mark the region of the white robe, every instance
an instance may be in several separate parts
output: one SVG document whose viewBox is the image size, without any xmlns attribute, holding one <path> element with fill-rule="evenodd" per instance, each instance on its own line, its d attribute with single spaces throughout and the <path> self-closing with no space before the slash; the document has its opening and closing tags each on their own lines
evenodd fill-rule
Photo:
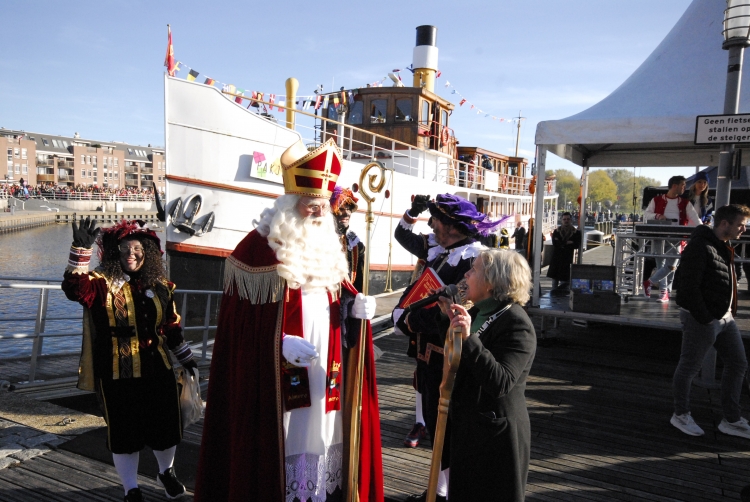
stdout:
<svg viewBox="0 0 750 502">
<path fill-rule="evenodd" d="M 341 413 L 336 411 L 326 413 L 325 406 L 329 334 L 330 326 L 330 306 L 327 292 L 302 292 L 303 338 L 315 346 L 319 356 L 308 369 L 310 388 L 311 407 L 301 408 L 284 413 L 284 420 L 287 502 L 291 502 L 296 497 L 303 501 L 311 497 L 313 502 L 324 502 L 327 494 L 342 486 L 342 470 L 343 442 Z"/>
</svg>

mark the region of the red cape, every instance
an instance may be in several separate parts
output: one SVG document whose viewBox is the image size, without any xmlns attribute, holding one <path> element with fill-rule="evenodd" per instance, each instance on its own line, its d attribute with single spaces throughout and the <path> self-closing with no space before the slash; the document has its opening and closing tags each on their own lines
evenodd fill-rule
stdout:
<svg viewBox="0 0 750 502">
<path fill-rule="evenodd" d="M 283 332 L 294 334 L 301 330 L 301 291 L 287 288 L 276 272 L 277 259 L 267 240 L 254 229 L 236 248 L 225 264 L 224 294 L 222 299 L 211 364 L 201 449 L 196 480 L 195 498 L 196 502 L 237 501 L 282 502 L 286 500 L 283 419 L 283 401 L 281 381 L 281 338 Z M 359 493 L 361 501 L 381 502 L 383 498 L 383 484 L 380 427 L 371 330 L 368 320 L 365 354 L 359 475 Z M 339 301 L 331 305 L 331 326 L 339 326 Z M 344 283 L 341 287 L 356 295 L 350 284 Z"/>
</svg>

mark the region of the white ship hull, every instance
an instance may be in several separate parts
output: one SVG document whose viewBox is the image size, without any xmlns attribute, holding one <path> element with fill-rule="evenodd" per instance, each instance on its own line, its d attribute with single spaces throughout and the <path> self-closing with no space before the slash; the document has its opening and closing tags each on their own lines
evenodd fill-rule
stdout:
<svg viewBox="0 0 750 502">
<path fill-rule="evenodd" d="M 211 230 L 199 236 L 180 231 L 177 226 L 190 212 L 190 207 L 168 219 L 166 238 L 168 252 L 220 257 L 226 257 L 253 228 L 253 220 L 283 192 L 281 177 L 271 173 L 271 167 L 288 147 L 300 139 L 307 144 L 319 142 L 315 129 L 298 126 L 294 131 L 247 109 L 214 87 L 165 76 L 165 128 L 167 168 L 166 195 L 168 214 L 180 198 L 183 202 L 196 193 L 202 197 L 203 205 L 192 226 L 196 230 L 212 211 L 215 219 Z M 450 158 L 440 152 L 416 149 L 410 150 L 377 151 L 376 156 L 388 169 L 386 186 L 392 195 L 387 199 L 380 193 L 374 202 L 375 220 L 371 241 L 371 261 L 373 270 L 386 270 L 390 252 L 392 269 L 406 271 L 414 266 L 415 259 L 392 239 L 394 230 L 405 210 L 410 207 L 412 194 L 454 193 L 476 202 L 478 197 L 507 207 L 531 209 L 532 195 L 518 195 L 454 186 L 451 181 L 458 185 L 457 177 L 450 174 Z M 361 169 L 370 156 L 356 154 L 344 149 L 345 163 L 337 184 L 350 187 L 359 181 Z M 360 210 L 351 217 L 350 228 L 363 238 L 365 230 L 364 209 L 360 203 Z M 506 224 L 512 228 L 517 221 L 527 222 L 529 215 L 518 212 Z M 418 222 L 415 230 L 427 233 L 429 229 L 425 219 Z M 551 208 L 557 195 L 552 192 L 549 196 Z"/>
</svg>

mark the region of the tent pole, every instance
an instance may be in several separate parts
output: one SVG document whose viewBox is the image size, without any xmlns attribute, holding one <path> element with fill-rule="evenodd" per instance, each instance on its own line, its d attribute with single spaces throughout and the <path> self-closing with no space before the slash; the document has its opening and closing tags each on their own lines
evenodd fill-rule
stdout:
<svg viewBox="0 0 750 502">
<path fill-rule="evenodd" d="M 577 260 L 577 264 L 582 264 L 584 247 L 586 246 L 586 233 L 585 229 L 586 213 L 586 199 L 588 195 L 588 182 L 589 168 L 587 160 L 582 168 L 583 184 L 581 198 L 581 203 L 579 217 L 579 229 L 582 237 L 579 246 Z"/>
<path fill-rule="evenodd" d="M 533 285 L 532 306 L 539 306 L 539 299 L 541 295 L 540 286 L 540 280 L 541 260 L 543 248 L 542 236 L 543 232 L 544 198 L 544 194 L 546 193 L 544 181 L 547 150 L 545 145 L 537 145 L 536 171 L 537 187 L 535 195 L 536 199 L 534 216 L 535 220 L 535 224 L 533 228 L 533 252 L 532 263 L 532 281 Z"/>
<path fill-rule="evenodd" d="M 728 66 L 726 80 L 724 111 L 725 115 L 738 114 L 744 49 L 743 45 L 734 45 L 728 48 Z M 734 155 L 734 144 L 723 144 L 720 153 L 715 204 L 715 208 L 719 208 L 730 203 L 730 197 L 732 178 L 732 163 Z"/>
</svg>

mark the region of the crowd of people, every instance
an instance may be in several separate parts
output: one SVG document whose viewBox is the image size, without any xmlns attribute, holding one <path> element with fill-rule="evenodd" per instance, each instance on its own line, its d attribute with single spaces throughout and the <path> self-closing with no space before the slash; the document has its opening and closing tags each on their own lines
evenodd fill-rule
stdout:
<svg viewBox="0 0 750 502">
<path fill-rule="evenodd" d="M 11 196 L 17 198 L 26 199 L 36 197 L 60 200 L 106 200 L 116 197 L 120 199 L 149 201 L 153 199 L 154 190 L 150 187 L 146 188 L 117 188 L 78 184 L 74 186 L 47 184 L 30 185 L 22 179 L 16 183 L 10 184 L 6 183 L 0 184 L 0 196 L 5 197 Z"/>
<path fill-rule="evenodd" d="M 253 220 L 254 228 L 226 259 L 223 294 L 212 355 L 207 403 L 195 488 L 195 501 L 342 501 L 353 496 L 362 502 L 384 501 L 380 423 L 371 326 L 377 304 L 374 297 L 364 295 L 366 248 L 348 224 L 359 203 L 352 191 L 335 185 L 343 163 L 340 151 L 331 140 L 312 152 L 299 142 L 281 155 L 285 193 Z M 524 501 L 529 468 L 532 434 L 524 395 L 536 350 L 536 332 L 524 308 L 532 287 L 530 267 L 524 255 L 528 232 L 519 222 L 513 235 L 518 251 L 510 251 L 510 232 L 467 200 L 450 193 L 435 196 L 417 195 L 395 229 L 395 240 L 417 260 L 412 280 L 391 314 L 395 332 L 408 338 L 406 355 L 414 359 L 415 421 L 403 444 L 415 448 L 427 437 L 442 447 L 430 487 L 438 501 Z M 79 386 L 96 391 L 108 426 L 107 443 L 128 502 L 144 500 L 137 479 L 139 451 L 150 446 L 158 464 L 157 480 L 170 500 L 186 494 L 172 464 L 182 433 L 173 360 L 191 374 L 197 366 L 183 335 L 172 297 L 176 286 L 167 280 L 157 235 L 138 221 L 126 221 L 101 232 L 88 220 L 73 224 L 73 240 L 62 290 L 86 308 Z M 735 319 L 737 294 L 732 250 L 727 243 L 743 234 L 750 209 L 735 204 L 717 209 L 713 228 L 699 220 L 710 216 L 707 199 L 699 189 L 683 200 L 684 179 L 670 179 L 670 192 L 649 206 L 655 220 L 670 219 L 698 225 L 682 255 L 662 262 L 664 279 L 675 269 L 683 327 L 683 349 L 674 378 L 674 426 L 693 437 L 704 433 L 690 415 L 690 384 L 712 344 L 724 360 L 721 433 L 750 439 L 750 425 L 740 416 L 739 397 L 747 365 Z M 550 275 L 561 288 L 569 281 L 570 262 L 582 236 L 567 211 L 552 236 L 554 255 Z M 447 369 L 443 347 L 450 332 L 463 344 L 447 411 L 444 399 Z M 95 271 L 87 269 L 96 242 L 101 264 Z M 428 220 L 429 234 L 413 232 L 418 220 Z M 408 502 L 425 502 L 428 490 L 408 497 Z M 426 286 L 431 299 L 416 304 Z M 495 233 L 494 249 L 481 243 Z"/>
</svg>

